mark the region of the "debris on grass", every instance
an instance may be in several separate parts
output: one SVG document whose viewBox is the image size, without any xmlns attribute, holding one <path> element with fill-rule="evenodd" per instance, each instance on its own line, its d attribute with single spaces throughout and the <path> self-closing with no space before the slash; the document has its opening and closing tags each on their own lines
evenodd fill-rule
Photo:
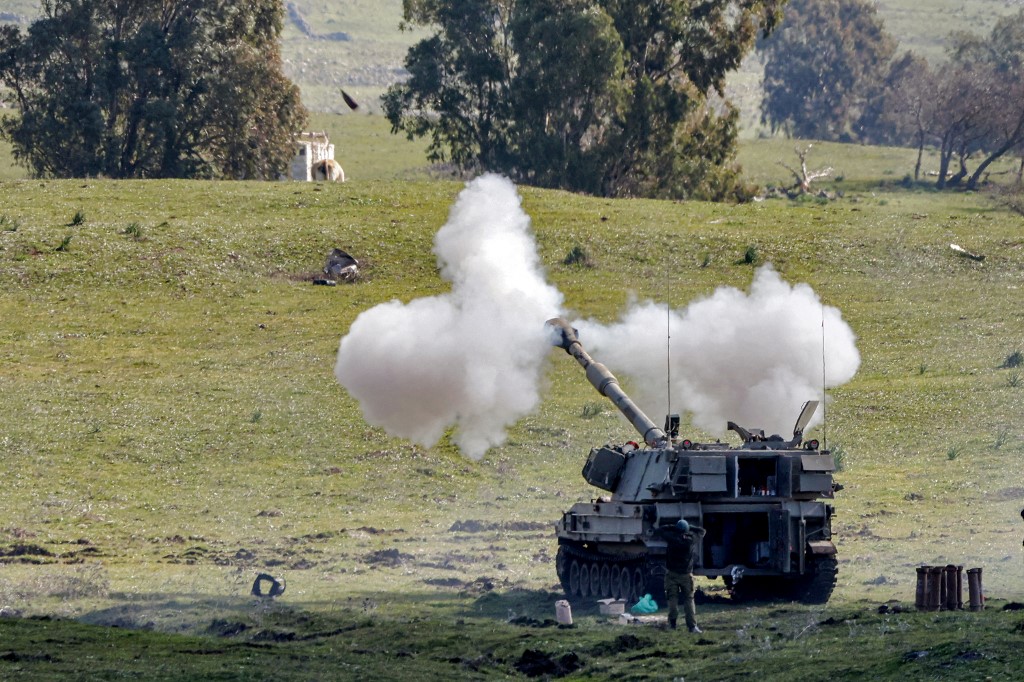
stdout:
<svg viewBox="0 0 1024 682">
<path fill-rule="evenodd" d="M 966 250 L 957 244 L 951 243 L 950 248 L 959 255 L 966 258 L 976 261 L 981 262 L 985 260 L 985 256 L 973 253 Z"/>
</svg>

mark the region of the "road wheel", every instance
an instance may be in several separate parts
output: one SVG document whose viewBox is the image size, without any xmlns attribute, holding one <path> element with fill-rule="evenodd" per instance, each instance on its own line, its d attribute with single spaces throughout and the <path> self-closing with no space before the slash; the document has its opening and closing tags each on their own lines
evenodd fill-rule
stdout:
<svg viewBox="0 0 1024 682">
<path fill-rule="evenodd" d="M 599 563 L 596 562 L 590 565 L 590 585 L 591 595 L 596 598 L 602 596 L 601 589 L 601 569 Z"/>
<path fill-rule="evenodd" d="M 581 570 L 579 564 L 576 560 L 572 560 L 569 570 L 569 596 L 574 597 L 580 595 L 580 574 Z"/>
<path fill-rule="evenodd" d="M 610 569 L 610 575 L 609 579 L 610 583 L 610 592 L 612 597 L 617 599 L 622 598 L 621 585 L 621 568 L 617 565 L 612 565 Z"/>
<path fill-rule="evenodd" d="M 611 570 L 607 563 L 602 562 L 600 569 L 600 595 L 604 598 L 611 596 Z"/>
<path fill-rule="evenodd" d="M 646 592 L 646 584 L 643 571 L 638 567 L 633 569 L 633 579 L 632 579 L 635 598 L 638 600 L 644 596 Z"/>
</svg>

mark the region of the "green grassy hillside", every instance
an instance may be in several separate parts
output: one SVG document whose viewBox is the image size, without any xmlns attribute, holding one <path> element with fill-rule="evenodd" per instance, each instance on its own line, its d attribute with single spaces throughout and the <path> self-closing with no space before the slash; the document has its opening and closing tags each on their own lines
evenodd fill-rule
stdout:
<svg viewBox="0 0 1024 682">
<path fill-rule="evenodd" d="M 933 677 L 949 666 L 981 675 L 1003 675 L 1018 633 L 1012 614 L 875 614 L 883 601 L 912 602 L 916 564 L 982 565 L 992 605 L 1024 598 L 1021 551 L 1022 369 L 1003 367 L 1024 348 L 1020 288 L 1024 271 L 1024 222 L 978 196 L 897 189 L 878 168 L 899 170 L 907 152 L 883 149 L 871 164 L 858 160 L 861 148 L 821 146 L 821 162 L 844 169 L 845 198 L 832 202 L 770 200 L 743 206 L 600 199 L 523 188 L 542 264 L 573 312 L 613 320 L 635 294 L 683 305 L 724 285 L 748 288 L 754 271 L 743 259 L 751 247 L 791 282 L 807 282 L 852 325 L 864 361 L 854 380 L 832 393 L 825 436 L 843 461 L 838 509 L 839 585 L 829 607 L 703 605 L 707 635 L 698 643 L 648 629 L 623 630 L 584 610 L 575 631 L 527 627 L 551 617 L 557 593 L 551 524 L 571 503 L 594 495 L 578 473 L 590 446 L 634 437 L 626 424 L 595 395 L 573 362 L 553 351 L 544 403 L 479 463 L 463 458 L 446 438 L 436 448 L 417 447 L 369 426 L 331 373 L 338 342 L 358 313 L 393 298 L 405 301 L 446 291 L 430 247 L 461 184 L 376 173 L 343 184 L 65 181 L 0 182 L 0 445 L 0 609 L 5 614 L 0 677 L 56 678 L 92 659 L 111 675 L 151 668 L 155 680 L 219 674 L 225 679 L 250 679 L 255 665 L 286 678 L 307 679 L 323 666 L 353 678 L 509 675 L 526 650 L 580 655 L 583 675 L 650 679 L 679 675 L 713 680 L 787 670 L 810 658 L 814 674 Z M 363 280 L 333 289 L 311 284 L 330 249 L 339 245 L 364 262 Z M 247 596 L 258 570 L 286 578 L 287 595 L 269 605 Z M 750 171 L 769 180 L 780 172 L 773 151 L 748 157 Z M 129 634 L 28 618 L 72 617 L 83 623 L 180 635 Z M 582 243 L 595 265 L 590 270 L 561 264 Z M 987 257 L 981 264 L 948 248 L 951 242 Z M 871 660 L 848 658 L 866 647 L 879 655 Z"/>
<path fill-rule="evenodd" d="M 613 321 L 634 297 L 666 300 L 678 308 L 725 285 L 747 289 L 755 270 L 744 255 L 772 263 L 789 283 L 805 282 L 842 313 L 857 335 L 863 363 L 853 381 L 831 392 L 827 426 L 807 435 L 825 438 L 842 461 L 835 530 L 840 556 L 839 584 L 829 605 L 729 604 L 718 582 L 701 581 L 708 599 L 698 607 L 705 635 L 695 639 L 646 626 L 620 627 L 580 604 L 573 629 L 550 627 L 558 592 L 552 524 L 569 505 L 597 494 L 579 475 L 589 447 L 636 437 L 562 353 L 552 352 L 542 404 L 479 462 L 464 458 L 447 437 L 432 449 L 414 445 L 368 425 L 332 372 L 339 340 L 359 313 L 394 298 L 404 302 L 448 291 L 430 249 L 462 184 L 430 177 L 421 145 L 391 135 L 380 114 L 316 115 L 310 128 L 328 131 L 349 178 L 347 184 L 65 181 L 29 181 L 0 154 L 0 542 L 0 679 L 477 679 L 569 674 L 578 679 L 1014 679 L 1024 624 L 1012 606 L 1024 600 L 1022 549 L 1024 366 L 1012 366 L 1024 350 L 1024 221 L 977 194 L 944 194 L 901 186 L 914 161 L 911 150 L 816 144 L 808 164 L 837 169 L 823 187 L 843 193 L 840 200 L 766 201 L 740 206 L 592 198 L 521 188 L 546 274 L 578 315 Z M 989 606 L 983 612 L 918 613 L 901 608 L 913 603 L 916 565 L 950 563 L 984 567 Z M 766 140 L 743 144 L 739 158 L 752 181 L 788 184 L 794 142 Z M 311 284 L 333 247 L 346 248 L 364 265 L 360 282 L 331 288 Z M 287 581 L 286 593 L 272 602 L 250 596 L 253 579 L 263 570 Z M 312 3 L 305 16 L 318 33 L 348 31 L 349 24 L 318 16 Z M 337 85 L 368 94 L 320 69 L 316 85 L 328 100 Z M 370 17 L 379 5 L 363 1 L 330 10 Z M 585 248 L 594 268 L 564 265 L 573 247 Z M 987 257 L 980 263 L 954 253 L 951 242 Z M 310 52 L 335 47 L 288 34 Z M 387 25 L 369 20 L 355 35 Z"/>
</svg>

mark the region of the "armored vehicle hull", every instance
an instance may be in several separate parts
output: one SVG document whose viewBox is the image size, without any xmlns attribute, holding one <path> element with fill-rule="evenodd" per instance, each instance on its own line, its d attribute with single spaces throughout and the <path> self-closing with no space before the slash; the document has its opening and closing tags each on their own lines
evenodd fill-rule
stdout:
<svg viewBox="0 0 1024 682">
<path fill-rule="evenodd" d="M 657 598 L 663 594 L 665 543 L 651 535 L 654 528 L 683 519 L 707 531 L 696 553 L 694 574 L 722 578 L 734 599 L 781 598 L 821 604 L 829 599 L 836 581 L 837 562 L 830 524 L 835 511 L 830 501 L 840 486 L 834 482 L 835 460 L 814 441 L 803 442 L 802 431 L 818 405 L 813 400 L 804 405 L 791 440 L 728 424 L 744 442 L 736 448 L 722 443 L 695 443 L 677 437 L 678 419 L 670 416 L 664 430 L 657 427 L 631 401 L 605 366 L 593 361 L 580 344 L 573 329 L 562 320 L 551 320 L 557 343 L 583 366 L 591 383 L 618 407 L 644 439 L 644 446 L 634 442 L 592 449 L 583 470 L 584 479 L 610 495 L 573 505 L 555 525 L 559 547 L 555 569 L 568 597 L 637 599 L 649 592 Z"/>
</svg>

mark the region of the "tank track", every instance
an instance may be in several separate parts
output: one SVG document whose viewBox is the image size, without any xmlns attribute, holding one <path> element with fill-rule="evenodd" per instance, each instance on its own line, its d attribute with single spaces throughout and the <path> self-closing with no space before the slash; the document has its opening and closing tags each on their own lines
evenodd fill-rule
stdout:
<svg viewBox="0 0 1024 682">
<path fill-rule="evenodd" d="M 662 562 L 656 561 L 643 554 L 627 558 L 592 551 L 572 545 L 564 544 L 559 546 L 556 558 L 556 570 L 565 594 L 571 599 L 591 599 L 595 600 L 607 598 L 622 599 L 632 604 L 649 592 L 656 600 L 664 597 L 664 567 Z"/>
<path fill-rule="evenodd" d="M 827 603 L 836 585 L 838 569 L 838 563 L 835 556 L 809 557 L 808 572 L 802 576 L 791 578 L 757 576 L 745 578 L 734 584 L 727 575 L 724 579 L 732 599 L 736 601 L 767 601 L 790 600 L 808 604 L 822 604 Z"/>
</svg>

